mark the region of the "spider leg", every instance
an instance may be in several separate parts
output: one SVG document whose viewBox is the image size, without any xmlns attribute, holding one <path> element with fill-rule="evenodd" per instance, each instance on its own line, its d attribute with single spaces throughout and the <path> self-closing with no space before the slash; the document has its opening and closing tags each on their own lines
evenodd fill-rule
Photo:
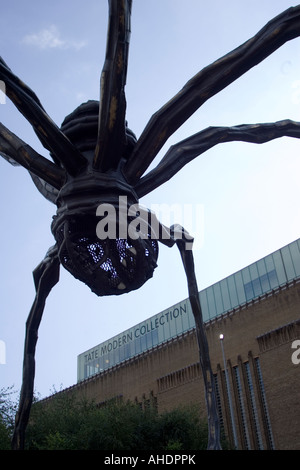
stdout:
<svg viewBox="0 0 300 470">
<path fill-rule="evenodd" d="M 153 115 L 139 138 L 135 147 L 123 170 L 129 183 L 135 185 L 145 172 L 167 140 L 187 119 L 209 99 L 261 62 L 286 42 L 300 36 L 300 5 L 288 9 L 266 24 L 256 35 L 234 50 L 203 69 L 190 80 L 186 84 L 178 93 Z"/>
<path fill-rule="evenodd" d="M 22 166 L 27 169 L 35 185 L 41 194 L 48 200 L 53 203 L 55 203 L 60 189 L 62 186 L 65 179 L 65 171 L 40 155 L 27 144 L 12 133 L 0 122 L 0 155 L 13 166 Z M 42 175 L 42 178 L 38 176 L 36 175 Z"/>
<path fill-rule="evenodd" d="M 204 383 L 208 421 L 208 444 L 207 448 L 210 450 L 221 450 L 220 437 L 220 427 L 214 381 L 214 378 L 211 366 L 208 344 L 204 325 L 195 272 L 193 254 L 192 250 L 193 238 L 186 232 L 184 228 L 178 225 L 172 226 L 169 230 L 161 224 L 161 229 L 171 236 L 170 238 L 162 237 L 158 240 L 170 247 L 176 243 L 179 250 L 187 278 L 189 297 L 196 327 L 196 332 L 200 362 Z"/>
<path fill-rule="evenodd" d="M 99 125 L 93 167 L 104 172 L 111 168 L 116 169 L 122 157 L 125 141 L 126 143 L 125 122 L 126 104 L 125 91 L 130 33 L 130 21 L 132 0 L 109 0 L 109 22 L 105 60 L 101 76 L 101 90 L 99 116 Z"/>
<path fill-rule="evenodd" d="M 43 261 L 37 267 L 33 273 L 36 291 L 36 296 L 26 323 L 26 333 L 24 349 L 23 372 L 22 386 L 20 396 L 19 408 L 16 415 L 14 432 L 12 442 L 12 450 L 23 450 L 25 441 L 25 433 L 29 418 L 33 398 L 35 369 L 35 353 L 38 336 L 38 329 L 41 321 L 46 300 L 51 290 L 59 279 L 59 263 L 56 244 L 47 253 Z"/>
<path fill-rule="evenodd" d="M 64 167 L 71 175 L 75 175 L 87 162 L 83 156 L 56 125 L 48 115 L 41 104 L 34 92 L 15 75 L 12 72 L 0 56 L 0 78 L 5 82 L 6 90 L 6 94 L 21 113 L 31 124 L 43 146 L 50 151 L 57 157 Z"/>
<path fill-rule="evenodd" d="M 218 144 L 228 142 L 241 141 L 260 144 L 284 136 L 289 137 L 300 138 L 300 122 L 288 120 L 283 120 L 278 122 L 270 123 L 247 124 L 231 127 L 210 127 L 182 141 L 171 147 L 157 166 L 138 181 L 135 188 L 139 198 L 147 194 L 167 181 L 179 171 L 188 163 L 209 149 Z"/>
<path fill-rule="evenodd" d="M 1 123 L 0 124 L 0 155 L 12 164 L 19 164 L 32 173 L 41 178 L 50 185 L 59 190 L 64 184 L 66 176 L 65 170 L 56 165 L 52 162 L 36 152 L 36 151 L 14 134 Z"/>
</svg>

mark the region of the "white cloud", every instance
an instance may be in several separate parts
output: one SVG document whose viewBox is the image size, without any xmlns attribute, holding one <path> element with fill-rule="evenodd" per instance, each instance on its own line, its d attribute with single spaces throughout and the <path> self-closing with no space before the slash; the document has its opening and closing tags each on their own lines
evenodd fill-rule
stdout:
<svg viewBox="0 0 300 470">
<path fill-rule="evenodd" d="M 55 25 L 51 25 L 51 26 L 42 30 L 37 33 L 29 34 L 24 37 L 22 42 L 27 45 L 37 47 L 40 49 L 70 49 L 68 48 L 76 49 L 80 49 L 86 45 L 86 41 L 75 41 L 65 40 L 60 37 L 59 29 Z"/>
</svg>

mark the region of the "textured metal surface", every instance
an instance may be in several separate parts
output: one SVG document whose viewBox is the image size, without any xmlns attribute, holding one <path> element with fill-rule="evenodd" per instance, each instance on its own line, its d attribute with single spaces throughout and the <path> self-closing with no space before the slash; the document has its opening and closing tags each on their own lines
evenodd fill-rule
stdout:
<svg viewBox="0 0 300 470">
<path fill-rule="evenodd" d="M 155 268 L 158 254 L 158 244 L 156 240 L 151 240 L 150 234 L 148 238 L 126 239 L 121 238 L 100 240 L 97 236 L 95 230 L 98 221 L 95 216 L 79 215 L 64 218 L 62 222 L 56 227 L 55 236 L 59 251 L 59 258 L 62 265 L 76 278 L 88 285 L 93 292 L 99 296 L 118 295 L 138 289 L 152 276 Z"/>
</svg>

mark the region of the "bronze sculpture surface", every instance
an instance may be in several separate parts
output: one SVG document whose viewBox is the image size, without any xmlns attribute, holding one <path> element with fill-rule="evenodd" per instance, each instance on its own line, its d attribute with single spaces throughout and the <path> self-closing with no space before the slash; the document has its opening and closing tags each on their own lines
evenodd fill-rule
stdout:
<svg viewBox="0 0 300 470">
<path fill-rule="evenodd" d="M 94 230 L 97 221 L 96 210 L 100 202 L 116 206 L 120 195 L 127 195 L 130 204 L 136 204 L 140 198 L 168 180 L 191 160 L 218 143 L 236 140 L 261 143 L 282 136 L 299 137 L 299 124 L 291 121 L 282 121 L 275 124 L 244 125 L 228 128 L 209 128 L 172 147 L 158 165 L 145 175 L 146 171 L 165 142 L 203 103 L 262 60 L 287 41 L 299 35 L 299 7 L 292 8 L 270 22 L 253 38 L 228 55 L 199 72 L 179 93 L 153 116 L 138 140 L 126 126 L 126 108 L 125 89 L 130 29 L 131 1 L 109 1 L 110 17 L 106 56 L 102 74 L 100 108 L 96 102 L 89 102 L 76 110 L 65 121 L 60 130 L 49 118 L 35 94 L 13 74 L 2 59 L 1 64 L 1 78 L 6 84 L 7 95 L 32 125 L 44 147 L 49 150 L 53 162 L 41 156 L 2 125 L 0 131 L 0 149 L 2 156 L 23 166 L 30 172 L 40 192 L 57 205 L 57 214 L 52 224 L 52 231 L 57 243 L 47 254 L 45 259 L 34 272 L 37 295 L 27 325 L 24 361 L 24 380 L 14 442 L 15 448 L 23 447 L 26 423 L 30 409 L 30 400 L 33 390 L 35 343 L 46 297 L 58 278 L 59 263 L 75 276 L 87 284 L 99 295 L 121 294 L 140 287 L 152 274 L 156 264 L 159 242 L 166 243 L 161 233 L 151 238 L 151 227 L 144 237 L 125 242 L 122 238 L 100 241 Z M 178 244 L 188 279 L 190 297 L 196 321 L 200 352 L 206 386 L 210 431 L 209 448 L 219 448 L 217 417 L 209 359 L 193 267 L 192 252 L 185 249 L 185 238 L 175 238 L 171 230 L 167 245 Z"/>
</svg>

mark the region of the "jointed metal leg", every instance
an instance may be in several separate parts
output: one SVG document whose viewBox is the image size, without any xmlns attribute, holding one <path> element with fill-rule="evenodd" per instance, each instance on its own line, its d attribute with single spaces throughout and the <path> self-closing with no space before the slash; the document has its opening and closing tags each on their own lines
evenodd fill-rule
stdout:
<svg viewBox="0 0 300 470">
<path fill-rule="evenodd" d="M 192 239 L 189 235 L 186 239 L 187 234 L 183 228 L 176 226 L 176 231 L 174 226 L 170 231 L 171 237 L 171 242 L 166 243 L 169 247 L 176 243 L 181 255 L 182 260 L 186 274 L 189 294 L 189 298 L 196 325 L 196 333 L 199 351 L 200 363 L 204 382 L 208 421 L 208 450 L 221 450 L 220 437 L 220 428 L 213 374 L 212 371 L 206 334 L 203 322 L 202 312 L 194 267 L 194 260 L 192 250 Z M 165 241 L 159 240 L 163 243 Z"/>
<path fill-rule="evenodd" d="M 210 360 L 208 344 L 203 322 L 202 313 L 194 268 L 194 263 L 192 250 L 186 249 L 184 240 L 176 240 L 176 244 L 179 249 L 187 277 L 189 297 L 196 326 L 196 332 L 199 351 L 200 361 L 203 376 L 206 395 L 206 402 L 208 414 L 208 449 L 213 450 L 217 450 L 221 449 L 220 440 L 220 430 L 218 412 L 217 408 L 214 381 Z"/>
<path fill-rule="evenodd" d="M 23 450 L 25 442 L 25 433 L 29 418 L 33 397 L 35 369 L 35 353 L 38 336 L 38 330 L 42 317 L 46 299 L 52 288 L 59 281 L 59 263 L 56 246 L 53 246 L 47 253 L 44 259 L 33 272 L 36 291 L 36 296 L 26 323 L 26 333 L 24 349 L 23 370 L 23 378 L 18 411 L 16 415 L 14 432 L 12 442 L 12 450 Z"/>
</svg>

